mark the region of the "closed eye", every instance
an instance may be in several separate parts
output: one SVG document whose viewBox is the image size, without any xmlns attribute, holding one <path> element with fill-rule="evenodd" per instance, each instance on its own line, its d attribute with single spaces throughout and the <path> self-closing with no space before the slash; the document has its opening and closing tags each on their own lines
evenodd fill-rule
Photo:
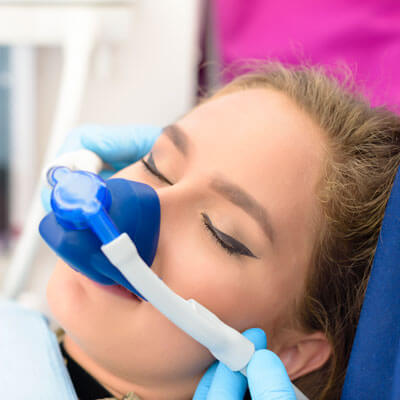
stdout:
<svg viewBox="0 0 400 400">
<path fill-rule="evenodd" d="M 160 172 L 156 166 L 153 156 L 152 151 L 149 155 L 147 160 L 141 159 L 141 161 L 147 170 L 154 175 L 161 181 L 170 185 L 173 185 L 173 183 Z"/>
<path fill-rule="evenodd" d="M 207 230 L 209 231 L 220 246 L 231 255 L 235 254 L 236 255 L 242 255 L 254 258 L 259 258 L 253 254 L 246 246 L 237 240 L 221 231 L 216 228 L 212 223 L 210 219 L 207 214 L 203 213 L 202 212 L 203 222 Z"/>
<path fill-rule="evenodd" d="M 258 258 L 241 242 L 226 234 L 215 227 L 207 214 L 201 213 L 203 220 L 204 225 L 211 234 L 218 244 L 230 255 L 242 255 L 254 258 Z M 141 161 L 145 167 L 151 174 L 156 176 L 159 180 L 170 185 L 174 184 L 160 172 L 157 167 L 154 161 L 153 155 L 154 154 L 150 153 L 147 160 L 141 159 Z"/>
</svg>

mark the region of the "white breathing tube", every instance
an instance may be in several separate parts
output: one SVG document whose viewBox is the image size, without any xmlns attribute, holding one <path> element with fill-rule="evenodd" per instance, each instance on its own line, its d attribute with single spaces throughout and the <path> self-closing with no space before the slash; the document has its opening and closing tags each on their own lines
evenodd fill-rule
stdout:
<svg viewBox="0 0 400 400">
<path fill-rule="evenodd" d="M 255 350 L 254 344 L 236 330 L 224 323 L 213 313 L 193 299 L 185 300 L 170 289 L 147 265 L 141 258 L 137 251 L 136 246 L 127 234 L 123 233 L 108 244 L 101 246 L 102 251 L 108 259 L 141 294 L 157 309 L 173 323 L 209 350 L 214 357 L 226 365 L 233 371 L 239 371 L 246 376 L 246 368 Z M 73 169 L 84 169 L 97 173 L 101 170 L 102 162 L 96 154 L 86 150 L 80 151 L 63 156 L 62 160 L 58 159 L 53 165 L 63 165 Z M 307 400 L 306 396 L 293 385 L 297 400 Z"/>
<path fill-rule="evenodd" d="M 108 259 L 141 294 L 156 308 L 176 325 L 197 341 L 209 349 L 215 358 L 221 361 L 234 371 L 244 371 L 254 352 L 254 344 L 234 329 L 225 324 L 211 312 L 193 299 L 185 300 L 170 289 L 144 262 L 140 257 L 133 242 L 127 234 L 123 233 L 118 238 L 107 244 L 102 246 L 101 249 Z"/>
<path fill-rule="evenodd" d="M 133 242 L 127 234 L 123 233 L 113 241 L 101 247 L 102 251 L 108 259 L 141 294 L 157 309 L 177 326 L 209 350 L 213 356 L 234 371 L 239 371 L 246 376 L 246 367 L 255 351 L 254 344 L 237 331 L 224 323 L 214 314 L 193 299 L 185 300 L 170 289 L 144 262 L 139 255 Z M 297 400 L 307 400 L 306 396 L 297 388 L 293 385 Z"/>
</svg>

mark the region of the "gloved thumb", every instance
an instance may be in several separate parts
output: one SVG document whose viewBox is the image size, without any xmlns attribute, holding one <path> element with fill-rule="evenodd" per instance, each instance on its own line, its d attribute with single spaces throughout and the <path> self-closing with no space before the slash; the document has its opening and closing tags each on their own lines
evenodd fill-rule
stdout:
<svg viewBox="0 0 400 400">
<path fill-rule="evenodd" d="M 108 163 L 118 170 L 137 161 L 143 157 L 149 152 L 162 131 L 162 128 L 148 125 L 110 126 L 93 125 L 82 133 L 81 142 L 85 148 L 94 152 L 101 157 L 104 162 Z"/>
<path fill-rule="evenodd" d="M 268 350 L 258 350 L 253 356 L 247 368 L 247 372 L 249 388 L 252 399 L 263 400 L 296 400 L 296 396 L 292 386 L 291 382 L 283 364 L 276 354 Z"/>
</svg>

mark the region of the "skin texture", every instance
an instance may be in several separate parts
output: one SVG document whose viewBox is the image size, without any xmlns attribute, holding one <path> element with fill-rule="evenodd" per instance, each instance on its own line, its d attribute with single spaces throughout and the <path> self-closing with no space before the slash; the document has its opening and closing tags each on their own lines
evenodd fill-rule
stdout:
<svg viewBox="0 0 400 400">
<path fill-rule="evenodd" d="M 199 106 L 175 124 L 187 135 L 186 156 L 177 149 L 170 137 L 163 133 L 153 148 L 152 156 L 158 169 L 173 185 L 163 182 L 149 172 L 140 161 L 119 172 L 116 176 L 147 183 L 157 190 L 161 204 L 161 227 L 159 245 L 152 268 L 170 288 L 186 299 L 193 298 L 211 310 L 224 321 L 240 331 L 253 327 L 263 328 L 268 338 L 268 347 L 280 356 L 286 367 L 290 377 L 294 379 L 320 367 L 329 357 L 330 347 L 322 332 L 306 333 L 293 324 L 294 304 L 301 298 L 318 225 L 318 208 L 315 190 L 320 176 L 325 147 L 322 134 L 309 117 L 281 93 L 268 89 L 253 89 L 237 92 L 214 99 Z M 190 399 L 204 371 L 214 360 L 207 350 L 177 328 L 148 303 L 138 302 L 109 293 L 59 261 L 49 282 L 47 294 L 50 307 L 56 319 L 66 331 L 65 348 L 79 363 L 117 397 L 133 390 L 145 400 Z M 268 237 L 255 219 L 215 189 L 218 185 L 215 180 L 226 179 L 239 186 L 266 209 L 273 231 L 273 241 Z M 205 227 L 201 213 L 206 213 L 215 227 L 243 243 L 257 258 L 227 253 Z"/>
</svg>

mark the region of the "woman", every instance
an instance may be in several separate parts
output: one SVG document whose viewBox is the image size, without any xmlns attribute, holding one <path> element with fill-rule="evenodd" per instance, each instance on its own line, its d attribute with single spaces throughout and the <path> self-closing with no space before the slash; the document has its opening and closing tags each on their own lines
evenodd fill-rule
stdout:
<svg viewBox="0 0 400 400">
<path fill-rule="evenodd" d="M 156 189 L 161 203 L 161 227 L 159 245 L 152 268 L 169 287 L 185 298 L 193 298 L 214 312 L 225 322 L 241 331 L 251 327 L 260 327 L 267 333 L 269 348 L 281 358 L 291 379 L 311 398 L 338 399 L 385 207 L 399 162 L 400 120 L 388 111 L 372 108 L 319 71 L 307 68 L 288 69 L 272 63 L 262 73 L 241 76 L 164 131 L 147 157 L 119 172 L 115 176 L 147 183 Z M 59 262 L 49 282 L 48 300 L 55 317 L 66 332 L 63 342 L 65 354 L 74 360 L 110 393 L 118 398 L 132 391 L 143 399 L 191 399 L 204 370 L 214 361 L 208 351 L 178 329 L 149 304 L 129 296 L 116 295 Z"/>
</svg>

